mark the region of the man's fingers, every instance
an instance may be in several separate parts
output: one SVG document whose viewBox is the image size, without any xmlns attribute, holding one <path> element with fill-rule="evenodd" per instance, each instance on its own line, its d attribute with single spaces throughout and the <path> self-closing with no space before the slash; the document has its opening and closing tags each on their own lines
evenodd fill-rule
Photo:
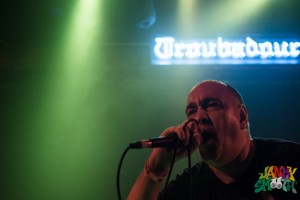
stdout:
<svg viewBox="0 0 300 200">
<path fill-rule="evenodd" d="M 194 139 L 194 135 L 199 135 L 199 132 L 197 124 L 195 121 L 188 121 L 190 122 L 185 122 L 186 125 L 183 127 L 184 129 L 183 131 L 185 136 L 184 140 L 186 145 L 187 145 L 191 143 L 192 143 L 193 146 Z"/>
</svg>

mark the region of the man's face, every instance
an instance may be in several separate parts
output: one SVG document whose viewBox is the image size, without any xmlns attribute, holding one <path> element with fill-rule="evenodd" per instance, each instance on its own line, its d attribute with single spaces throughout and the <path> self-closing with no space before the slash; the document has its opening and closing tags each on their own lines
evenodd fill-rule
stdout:
<svg viewBox="0 0 300 200">
<path fill-rule="evenodd" d="M 193 89 L 188 96 L 186 112 L 188 119 L 196 119 L 199 124 L 199 131 L 201 142 L 199 149 L 202 159 L 207 162 L 216 166 L 224 166 L 236 158 L 242 150 L 247 139 L 245 132 L 242 131 L 240 113 L 241 105 L 237 99 L 229 89 L 224 85 L 214 82 L 204 82 L 194 88 Z"/>
</svg>

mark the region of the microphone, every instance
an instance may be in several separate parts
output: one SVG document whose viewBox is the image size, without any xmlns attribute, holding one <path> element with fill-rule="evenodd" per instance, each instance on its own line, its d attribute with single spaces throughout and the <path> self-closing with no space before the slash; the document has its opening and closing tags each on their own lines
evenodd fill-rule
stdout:
<svg viewBox="0 0 300 200">
<path fill-rule="evenodd" d="M 139 141 L 132 143 L 129 144 L 129 147 L 132 148 L 136 149 L 147 148 L 158 148 L 163 147 L 174 148 L 177 146 L 182 144 L 182 143 L 178 138 L 177 134 L 171 134 L 171 135 L 164 137 L 160 137 L 144 140 Z"/>
</svg>

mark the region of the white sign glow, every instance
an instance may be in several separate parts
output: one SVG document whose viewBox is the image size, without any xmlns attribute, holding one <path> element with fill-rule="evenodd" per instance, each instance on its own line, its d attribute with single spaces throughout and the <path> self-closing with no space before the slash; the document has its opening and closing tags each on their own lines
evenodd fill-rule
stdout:
<svg viewBox="0 0 300 200">
<path fill-rule="evenodd" d="M 220 37 L 215 40 L 205 41 L 197 42 L 199 41 L 191 42 L 178 42 L 172 37 L 161 37 L 155 39 L 155 43 L 153 51 L 152 63 L 159 65 L 182 64 L 295 64 L 300 63 L 300 42 L 294 40 L 292 41 L 256 41 L 248 36 L 244 41 L 227 41 Z"/>
</svg>

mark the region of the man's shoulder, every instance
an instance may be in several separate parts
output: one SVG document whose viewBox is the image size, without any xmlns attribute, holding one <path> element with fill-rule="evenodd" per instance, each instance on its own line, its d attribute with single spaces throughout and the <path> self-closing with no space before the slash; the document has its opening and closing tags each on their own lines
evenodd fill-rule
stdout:
<svg viewBox="0 0 300 200">
<path fill-rule="evenodd" d="M 182 173 L 176 175 L 175 180 L 177 182 L 183 182 L 188 183 L 190 175 L 192 175 L 192 177 L 197 177 L 197 179 L 192 179 L 195 180 L 202 180 L 207 179 L 210 174 L 210 170 L 208 166 L 205 162 L 201 161 L 191 167 L 191 169 L 187 168 L 184 169 Z"/>
<path fill-rule="evenodd" d="M 298 149 L 300 150 L 300 143 L 292 141 L 282 139 L 272 138 L 266 138 L 254 137 L 253 139 L 256 145 L 259 147 L 261 146 L 273 148 L 285 147 L 289 147 L 293 148 Z"/>
<path fill-rule="evenodd" d="M 191 172 L 193 176 L 200 175 L 204 173 L 207 173 L 207 170 L 209 170 L 209 168 L 207 164 L 205 162 L 201 161 L 197 163 L 190 168 L 192 169 L 186 168 L 184 169 L 182 174 L 179 176 L 189 176 L 190 171 Z"/>
<path fill-rule="evenodd" d="M 279 162 L 291 162 L 295 163 L 295 162 L 299 164 L 299 158 L 298 160 L 300 153 L 300 144 L 296 142 L 286 140 L 271 138 L 253 138 L 254 141 L 256 145 L 256 156 L 261 159 L 258 160 L 270 161 L 271 160 Z"/>
</svg>

